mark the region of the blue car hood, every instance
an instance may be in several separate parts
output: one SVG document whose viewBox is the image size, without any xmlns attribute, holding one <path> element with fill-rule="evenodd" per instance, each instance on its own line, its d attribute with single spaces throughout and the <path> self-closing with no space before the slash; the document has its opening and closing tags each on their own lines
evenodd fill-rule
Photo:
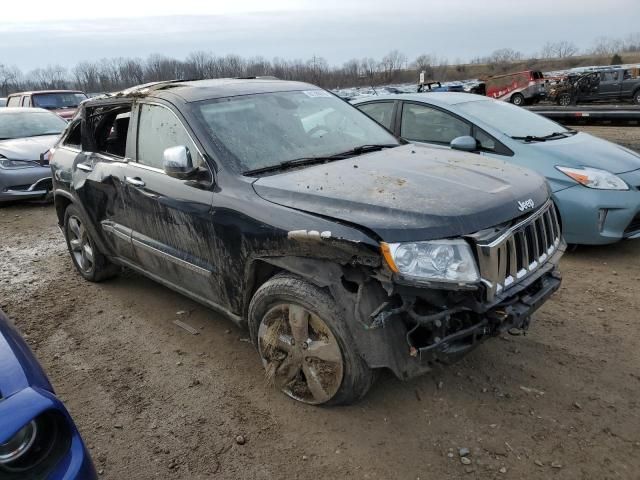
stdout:
<svg viewBox="0 0 640 480">
<path fill-rule="evenodd" d="M 530 148 L 535 150 L 542 158 L 547 158 L 556 165 L 574 167 L 590 167 L 605 170 L 617 174 L 629 172 L 640 168 L 640 155 L 626 148 L 588 134 L 581 132 L 568 138 L 527 144 Z"/>
<path fill-rule="evenodd" d="M 28 346 L 10 320 L 9 320 L 0 309 L 0 398 L 6 398 L 30 386 L 37 387 L 53 392 L 51 385 L 41 367 Z"/>
</svg>

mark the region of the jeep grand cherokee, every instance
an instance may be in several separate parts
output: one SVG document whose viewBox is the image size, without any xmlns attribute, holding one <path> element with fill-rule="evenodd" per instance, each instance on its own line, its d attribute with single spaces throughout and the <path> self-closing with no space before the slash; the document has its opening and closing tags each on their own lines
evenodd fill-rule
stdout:
<svg viewBox="0 0 640 480">
<path fill-rule="evenodd" d="M 152 84 L 84 102 L 51 157 L 57 215 L 75 268 L 88 281 L 103 281 L 124 265 L 221 312 L 248 329 L 270 381 L 290 397 L 311 404 L 353 403 L 367 392 L 378 370 L 386 367 L 403 380 L 427 371 L 434 363 L 451 361 L 470 351 L 482 340 L 507 330 L 528 328 L 531 314 L 560 286 L 556 265 L 564 246 L 556 212 L 543 177 L 506 163 L 459 152 L 405 144 L 355 108 L 326 91 L 309 84 L 268 79 L 224 79 Z"/>
</svg>

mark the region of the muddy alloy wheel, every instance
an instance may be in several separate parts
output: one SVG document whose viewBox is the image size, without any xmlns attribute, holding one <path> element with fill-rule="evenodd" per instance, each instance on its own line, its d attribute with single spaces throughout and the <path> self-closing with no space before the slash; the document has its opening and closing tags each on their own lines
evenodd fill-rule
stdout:
<svg viewBox="0 0 640 480">
<path fill-rule="evenodd" d="M 299 305 L 290 303 L 273 306 L 264 316 L 258 330 L 258 348 L 268 377 L 287 395 L 299 401 L 310 404 L 323 404 L 331 400 L 339 390 L 343 380 L 344 368 L 343 358 L 338 341 L 327 325 L 321 318 Z"/>
<path fill-rule="evenodd" d="M 72 214 L 68 219 L 68 226 L 67 233 L 71 252 L 79 269 L 88 275 L 94 267 L 94 251 L 85 228 L 80 218 Z"/>
</svg>

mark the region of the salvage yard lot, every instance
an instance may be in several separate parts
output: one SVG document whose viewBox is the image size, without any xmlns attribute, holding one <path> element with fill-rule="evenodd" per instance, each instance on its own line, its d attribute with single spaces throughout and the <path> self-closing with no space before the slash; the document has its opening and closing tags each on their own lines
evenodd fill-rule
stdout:
<svg viewBox="0 0 640 480">
<path fill-rule="evenodd" d="M 368 396 L 358 405 L 338 408 L 316 408 L 296 403 L 269 386 L 248 336 L 219 315 L 151 281 L 129 272 L 102 284 L 87 284 L 73 269 L 51 205 L 30 204 L 0 208 L 0 304 L 25 335 L 78 424 L 104 479 L 201 478 L 444 478 L 635 479 L 640 471 L 640 241 L 596 248 L 583 248 L 562 258 L 563 287 L 536 315 L 528 336 L 505 336 L 487 342 L 461 362 L 406 383 L 383 374 Z M 580 127 L 640 151 L 640 127 Z M 196 336 L 173 324 L 178 319 L 199 330 Z M 461 463 L 459 448 L 469 448 L 471 465 Z"/>
</svg>

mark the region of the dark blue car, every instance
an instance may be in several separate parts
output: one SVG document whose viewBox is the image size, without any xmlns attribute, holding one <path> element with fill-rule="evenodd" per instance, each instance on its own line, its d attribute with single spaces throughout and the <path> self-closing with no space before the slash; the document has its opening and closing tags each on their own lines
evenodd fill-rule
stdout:
<svg viewBox="0 0 640 480">
<path fill-rule="evenodd" d="M 0 480 L 48 479 L 52 480 L 93 479 L 97 478 L 93 463 L 74 423 L 61 401 L 56 397 L 49 381 L 30 349 L 4 313 L 0 309 Z"/>
</svg>

